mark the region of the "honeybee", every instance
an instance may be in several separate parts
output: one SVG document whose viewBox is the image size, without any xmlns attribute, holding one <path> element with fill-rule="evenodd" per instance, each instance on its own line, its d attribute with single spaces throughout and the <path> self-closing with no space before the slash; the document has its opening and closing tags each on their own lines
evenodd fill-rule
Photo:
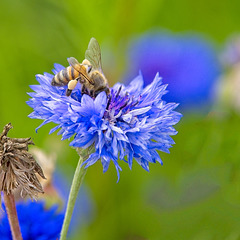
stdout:
<svg viewBox="0 0 240 240">
<path fill-rule="evenodd" d="M 108 96 L 110 91 L 108 86 L 108 82 L 106 78 L 103 73 L 101 63 L 101 52 L 99 44 L 95 38 L 91 38 L 89 43 L 88 48 L 85 53 L 85 58 L 81 64 L 73 57 L 68 58 L 68 63 L 69 61 L 70 66 L 62 70 L 55 75 L 52 80 L 51 84 L 54 86 L 60 86 L 69 85 L 65 95 L 69 96 L 74 88 L 75 88 L 79 80 L 82 86 L 81 90 L 82 94 L 87 94 L 92 97 L 96 97 L 100 92 L 105 91 Z"/>
<path fill-rule="evenodd" d="M 91 68 L 91 67 L 87 65 L 80 64 L 75 58 L 71 57 L 67 59 L 70 65 L 66 68 L 57 73 L 53 78 L 51 84 L 53 86 L 63 86 L 68 85 L 68 87 L 66 91 L 66 95 L 69 96 L 74 88 L 75 88 L 78 82 L 83 83 L 86 81 L 93 85 L 95 83 L 88 77 L 87 72 L 89 72 Z"/>
</svg>

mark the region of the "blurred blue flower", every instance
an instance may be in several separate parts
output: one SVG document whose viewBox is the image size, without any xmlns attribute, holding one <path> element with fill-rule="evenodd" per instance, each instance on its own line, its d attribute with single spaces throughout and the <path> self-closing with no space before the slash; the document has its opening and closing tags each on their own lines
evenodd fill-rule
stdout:
<svg viewBox="0 0 240 240">
<path fill-rule="evenodd" d="M 217 55 L 212 45 L 207 40 L 200 36 L 189 33 L 190 34 L 175 34 L 165 31 L 160 31 L 156 32 L 150 32 L 135 40 L 131 43 L 128 50 L 129 56 L 129 60 L 128 64 L 129 68 L 125 76 L 125 79 L 130 79 L 141 69 L 146 85 L 151 82 L 156 72 L 159 72 L 163 78 L 163 82 L 168 84 L 169 93 L 164 96 L 163 100 L 176 102 L 180 103 L 181 108 L 188 109 L 198 109 L 195 107 L 203 106 L 207 103 L 211 103 L 213 96 L 214 85 L 220 74 L 221 70 Z"/>
<path fill-rule="evenodd" d="M 181 119 L 181 114 L 173 110 L 179 105 L 175 103 L 167 103 L 162 100 L 162 96 L 167 92 L 166 89 L 167 85 L 162 85 L 161 79 L 157 74 L 152 83 L 143 89 L 143 78 L 141 74 L 131 82 L 128 86 L 118 83 L 114 85 L 108 97 L 105 92 L 100 92 L 94 100 L 88 95 L 81 95 L 80 87 L 74 90 L 70 97 L 65 96 L 66 87 L 55 87 L 51 86 L 51 82 L 53 75 L 46 73 L 43 75 L 37 75 L 37 79 L 40 85 L 30 86 L 35 92 L 28 94 L 32 97 L 27 103 L 35 110 L 28 116 L 31 118 L 44 119 L 44 121 L 39 127 L 47 123 L 52 122 L 59 124 L 50 131 L 51 133 L 61 128 L 58 134 L 62 134 L 62 140 L 67 139 L 74 136 L 74 140 L 69 144 L 74 147 L 86 148 L 93 144 L 95 145 L 95 150 L 84 163 L 87 168 L 100 159 L 103 166 L 103 171 L 106 172 L 112 160 L 117 170 L 119 180 L 119 170 L 121 170 L 118 160 L 123 160 L 128 163 L 130 168 L 132 167 L 133 157 L 145 170 L 149 171 L 149 162 L 155 163 L 162 162 L 156 150 L 167 152 L 174 142 L 169 135 L 174 135 L 178 132 L 172 127 Z M 52 72 L 57 73 L 65 67 L 57 64 Z"/>
<path fill-rule="evenodd" d="M 44 202 L 32 202 L 29 201 L 25 202 L 20 202 L 16 205 L 20 226 L 22 234 L 24 240 L 55 240 L 59 237 L 64 217 L 64 215 L 62 212 L 58 212 L 58 207 L 54 206 L 48 209 L 45 206 Z M 8 221 L 7 214 L 5 213 L 0 219 L 0 235 L 1 240 L 8 240 L 12 239 L 11 234 L 10 227 Z M 5 209 L 3 205 L 4 211 Z"/>
</svg>

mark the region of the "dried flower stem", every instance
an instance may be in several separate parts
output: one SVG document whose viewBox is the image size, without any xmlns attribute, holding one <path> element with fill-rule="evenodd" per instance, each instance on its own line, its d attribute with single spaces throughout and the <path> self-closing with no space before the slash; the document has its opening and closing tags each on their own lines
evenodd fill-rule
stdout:
<svg viewBox="0 0 240 240">
<path fill-rule="evenodd" d="M 23 239 L 21 234 L 20 227 L 19 223 L 16 209 L 14 196 L 12 193 L 8 194 L 5 191 L 4 194 L 4 202 L 6 207 L 9 223 L 10 224 L 11 232 L 13 240 L 21 240 Z"/>
<path fill-rule="evenodd" d="M 76 168 L 72 183 L 69 196 L 68 198 L 68 202 L 64 220 L 61 232 L 60 240 L 66 240 L 68 230 L 72 215 L 77 196 L 84 177 L 86 173 L 86 170 L 83 166 L 82 168 L 82 163 L 87 159 L 89 155 L 91 150 L 89 149 L 92 147 L 90 147 L 86 149 L 81 149 L 77 148 L 77 151 L 80 157 L 78 163 L 77 168 Z"/>
</svg>

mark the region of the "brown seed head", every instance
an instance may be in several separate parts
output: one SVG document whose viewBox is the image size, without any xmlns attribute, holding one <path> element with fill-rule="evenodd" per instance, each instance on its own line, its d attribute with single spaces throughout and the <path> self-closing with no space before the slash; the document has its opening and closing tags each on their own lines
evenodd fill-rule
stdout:
<svg viewBox="0 0 240 240">
<path fill-rule="evenodd" d="M 39 193 L 43 193 L 42 187 L 36 175 L 37 172 L 41 177 L 45 179 L 44 174 L 39 164 L 35 160 L 32 155 L 28 151 L 28 145 L 32 145 L 34 144 L 31 140 L 31 138 L 11 138 L 7 137 L 7 133 L 12 127 L 11 122 L 4 127 L 3 131 L 0 135 L 0 191 L 3 191 L 8 194 L 12 193 L 12 191 L 18 188 L 21 189 L 21 196 L 24 197 L 28 195 L 32 198 L 36 199 Z"/>
</svg>

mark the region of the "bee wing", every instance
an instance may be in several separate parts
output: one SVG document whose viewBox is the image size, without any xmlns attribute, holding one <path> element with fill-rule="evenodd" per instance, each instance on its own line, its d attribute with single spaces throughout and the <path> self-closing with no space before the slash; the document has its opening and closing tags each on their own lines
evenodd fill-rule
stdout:
<svg viewBox="0 0 240 240">
<path fill-rule="evenodd" d="M 70 66 L 71 65 L 76 71 L 81 72 L 82 72 L 82 69 L 81 64 L 77 61 L 78 60 L 73 57 L 71 57 L 67 59 Z"/>
<path fill-rule="evenodd" d="M 98 70 L 103 73 L 102 69 L 101 60 L 101 50 L 99 44 L 95 38 L 91 38 L 89 43 L 88 48 L 85 53 L 85 58 L 90 61 L 91 65 L 92 63 L 93 68 Z"/>
<path fill-rule="evenodd" d="M 73 58 L 75 57 L 71 57 L 67 59 L 70 65 L 77 71 L 81 74 L 83 78 L 91 84 L 94 85 L 94 83 L 85 73 L 83 69 L 83 65 L 78 62 L 77 59 Z"/>
</svg>

